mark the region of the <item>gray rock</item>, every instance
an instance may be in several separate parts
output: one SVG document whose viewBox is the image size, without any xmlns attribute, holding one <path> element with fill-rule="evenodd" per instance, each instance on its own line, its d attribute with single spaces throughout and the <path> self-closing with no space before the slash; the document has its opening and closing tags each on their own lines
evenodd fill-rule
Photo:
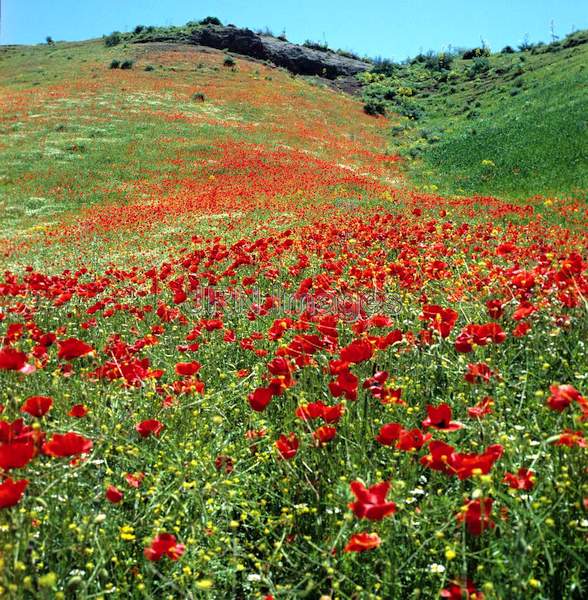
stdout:
<svg viewBox="0 0 588 600">
<path fill-rule="evenodd" d="M 180 37 L 164 36 L 143 37 L 136 42 L 160 41 L 189 43 L 229 51 L 260 60 L 268 61 L 278 66 L 283 67 L 296 74 L 322 77 L 330 79 L 352 76 L 372 68 L 370 64 L 362 61 L 342 56 L 331 51 L 321 51 L 301 46 L 269 36 L 257 34 L 251 30 L 233 27 L 208 26 L 196 28 L 186 35 Z"/>
</svg>

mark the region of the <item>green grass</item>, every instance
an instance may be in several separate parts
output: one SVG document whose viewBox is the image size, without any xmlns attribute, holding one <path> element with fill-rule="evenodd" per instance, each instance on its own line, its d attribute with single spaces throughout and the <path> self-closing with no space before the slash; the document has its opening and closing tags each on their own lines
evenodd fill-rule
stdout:
<svg viewBox="0 0 588 600">
<path fill-rule="evenodd" d="M 588 107 L 588 44 L 567 48 L 545 46 L 534 51 L 491 55 L 487 60 L 488 70 L 471 76 L 472 60 L 455 59 L 449 71 L 433 72 L 420 63 L 402 66 L 390 77 L 367 86 L 364 91 L 367 97 L 382 97 L 382 93 L 407 88 L 410 95 L 408 101 L 420 109 L 421 117 L 414 121 L 402 116 L 399 125 L 393 129 L 391 149 L 407 157 L 407 172 L 412 182 L 426 189 L 439 188 L 442 192 L 462 194 L 485 194 L 521 198 L 539 194 L 548 196 L 581 195 L 588 189 L 588 137 L 587 121 Z M 399 110 L 399 102 L 386 102 L 391 112 Z M 575 37 L 582 39 L 583 31 Z"/>
</svg>

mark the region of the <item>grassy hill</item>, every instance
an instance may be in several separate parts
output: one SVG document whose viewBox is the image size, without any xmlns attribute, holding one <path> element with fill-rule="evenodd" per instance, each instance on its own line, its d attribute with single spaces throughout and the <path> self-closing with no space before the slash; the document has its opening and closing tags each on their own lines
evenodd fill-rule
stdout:
<svg viewBox="0 0 588 600">
<path fill-rule="evenodd" d="M 408 171 L 413 181 L 428 190 L 432 184 L 443 191 L 461 194 L 482 193 L 522 198 L 534 195 L 585 195 L 588 184 L 588 32 L 581 31 L 553 44 L 530 46 L 524 51 L 509 51 L 492 54 L 480 48 L 480 55 L 463 60 L 463 52 L 422 55 L 403 65 L 380 65 L 381 74 L 364 75 L 364 93 L 368 109 L 374 111 L 385 109 L 400 113 L 401 121 L 393 129 L 392 152 L 399 152 L 408 159 Z"/>
</svg>

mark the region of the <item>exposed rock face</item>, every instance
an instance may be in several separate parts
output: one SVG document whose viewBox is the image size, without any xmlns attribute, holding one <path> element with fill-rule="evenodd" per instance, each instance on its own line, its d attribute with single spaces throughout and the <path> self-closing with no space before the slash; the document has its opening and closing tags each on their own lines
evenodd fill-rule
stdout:
<svg viewBox="0 0 588 600">
<path fill-rule="evenodd" d="M 233 27 L 207 26 L 194 29 L 188 36 L 176 40 L 233 52 L 258 59 L 269 61 L 296 74 L 318 76 L 333 79 L 342 76 L 352 76 L 360 72 L 368 70 L 371 65 L 362 61 L 342 56 L 330 51 L 324 52 L 304 47 L 269 36 L 257 34 L 250 30 Z M 136 41 L 175 41 L 169 37 L 164 39 L 146 38 Z"/>
</svg>

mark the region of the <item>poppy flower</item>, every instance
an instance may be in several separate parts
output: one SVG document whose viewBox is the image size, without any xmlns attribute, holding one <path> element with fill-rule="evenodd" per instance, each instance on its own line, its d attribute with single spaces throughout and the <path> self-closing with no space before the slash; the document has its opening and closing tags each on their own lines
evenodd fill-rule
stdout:
<svg viewBox="0 0 588 600">
<path fill-rule="evenodd" d="M 507 484 L 512 489 L 529 491 L 534 487 L 535 479 L 535 473 L 529 469 L 519 468 L 516 474 L 514 474 L 507 472 L 503 479 L 503 483 Z"/>
<path fill-rule="evenodd" d="M 562 385 L 552 385 L 550 388 L 551 394 L 547 400 L 548 407 L 555 411 L 561 412 L 573 402 L 582 402 L 583 398 L 579 391 L 575 389 L 572 385 L 566 384 Z"/>
<path fill-rule="evenodd" d="M 431 439 L 431 434 L 425 434 L 417 428 L 414 428 L 410 430 L 403 430 L 401 431 L 397 441 L 396 448 L 400 450 L 409 452 L 419 450 L 425 443 Z"/>
<path fill-rule="evenodd" d="M 27 369 L 27 355 L 10 347 L 7 347 L 0 349 L 0 370 L 6 370 L 23 371 Z"/>
<path fill-rule="evenodd" d="M 262 412 L 268 406 L 271 401 L 273 397 L 273 392 L 271 388 L 258 388 L 248 395 L 248 401 L 252 409 L 257 412 Z"/>
<path fill-rule="evenodd" d="M 88 412 L 88 408 L 83 404 L 75 404 L 77 405 L 73 405 L 68 413 L 68 416 L 78 418 L 83 418 Z"/>
<path fill-rule="evenodd" d="M 72 337 L 62 341 L 58 341 L 58 358 L 69 361 L 73 360 L 73 359 L 87 355 L 93 352 L 93 348 L 84 342 L 78 339 Z"/>
<path fill-rule="evenodd" d="M 28 439 L 27 440 L 4 443 L 0 444 L 0 470 L 7 471 L 11 469 L 16 469 L 25 467 L 32 459 L 36 453 L 35 445 L 32 440 Z"/>
<path fill-rule="evenodd" d="M 422 425 L 426 428 L 431 427 L 440 430 L 450 432 L 460 430 L 463 426 L 461 423 L 451 420 L 452 414 L 451 408 L 446 402 L 438 406 L 427 405 L 426 410 L 427 408 L 428 417 L 422 421 Z"/>
<path fill-rule="evenodd" d="M 18 503 L 22 497 L 28 485 L 29 481 L 24 479 L 22 480 L 14 481 L 7 477 L 0 485 L 0 509 L 12 507 Z"/>
<path fill-rule="evenodd" d="M 24 402 L 20 409 L 21 413 L 26 413 L 32 416 L 40 418 L 48 412 L 53 403 L 52 397 L 44 396 L 31 396 Z"/>
<path fill-rule="evenodd" d="M 503 446 L 499 444 L 490 445 L 482 454 L 469 454 L 455 453 L 452 458 L 451 467 L 460 480 L 466 479 L 474 475 L 488 474 L 496 462 L 503 455 Z"/>
<path fill-rule="evenodd" d="M 200 363 L 196 361 L 190 362 L 181 362 L 176 364 L 175 369 L 176 373 L 181 376 L 188 377 L 195 375 L 199 371 L 201 367 Z"/>
<path fill-rule="evenodd" d="M 313 432 L 313 436 L 316 441 L 319 445 L 325 444 L 332 440 L 336 437 L 337 430 L 335 427 L 325 426 L 321 426 Z"/>
<path fill-rule="evenodd" d="M 125 480 L 129 486 L 135 488 L 139 488 L 141 484 L 145 477 L 145 474 L 141 472 L 137 472 L 135 473 L 127 473 L 125 476 Z"/>
<path fill-rule="evenodd" d="M 374 549 L 380 546 L 381 540 L 379 536 L 375 533 L 359 533 L 352 535 L 344 549 L 344 552 L 362 552 Z"/>
<path fill-rule="evenodd" d="M 121 502 L 124 497 L 124 493 L 114 486 L 113 485 L 109 485 L 106 490 L 105 495 L 106 499 L 110 502 L 114 504 Z"/>
<path fill-rule="evenodd" d="M 403 430 L 402 426 L 397 423 L 388 423 L 381 426 L 379 433 L 375 438 L 377 442 L 385 446 L 390 446 L 394 444 L 399 438 Z"/>
<path fill-rule="evenodd" d="M 350 485 L 351 491 L 356 496 L 356 501 L 348 505 L 358 518 L 364 518 L 369 520 L 378 521 L 389 515 L 393 515 L 396 510 L 396 504 L 393 502 L 387 502 L 386 498 L 391 486 L 390 482 L 382 482 L 366 488 L 364 484 L 359 481 L 353 481 Z"/>
<path fill-rule="evenodd" d="M 480 419 L 487 415 L 492 413 L 492 406 L 494 405 L 494 401 L 491 397 L 487 396 L 474 406 L 467 408 L 467 413 L 470 418 L 476 418 Z"/>
<path fill-rule="evenodd" d="M 63 434 L 54 434 L 50 440 L 43 445 L 43 452 L 47 455 L 58 457 L 65 457 L 85 454 L 89 453 L 93 446 L 93 441 L 85 437 L 74 432 L 70 432 Z"/>
<path fill-rule="evenodd" d="M 148 419 L 150 420 L 145 420 L 137 424 L 135 428 L 138 433 L 139 433 L 140 437 L 145 438 L 151 435 L 158 437 L 163 429 L 164 427 L 163 423 L 155 419 Z"/>
<path fill-rule="evenodd" d="M 167 533 L 160 533 L 152 540 L 150 546 L 144 549 L 144 555 L 147 560 L 152 561 L 158 561 L 165 556 L 166 556 L 172 560 L 177 560 L 185 553 L 185 545 L 177 543 L 176 537 L 174 535 Z"/>
<path fill-rule="evenodd" d="M 360 363 L 369 360 L 373 354 L 373 349 L 371 343 L 366 339 L 361 339 L 359 340 L 355 340 L 345 347 L 341 349 L 340 356 L 342 361 L 350 363 Z"/>
<path fill-rule="evenodd" d="M 552 443 L 553 445 L 570 447 L 577 446 L 583 448 L 588 447 L 588 442 L 585 440 L 584 435 L 581 431 L 574 431 L 570 429 L 565 429 L 562 433 L 558 435 L 556 439 Z"/>
<path fill-rule="evenodd" d="M 454 469 L 453 465 L 455 458 L 455 448 L 441 441 L 433 440 L 429 443 L 429 454 L 420 458 L 420 463 L 431 469 L 446 473 L 453 473 Z"/>
<path fill-rule="evenodd" d="M 477 589 L 473 582 L 469 578 L 465 582 L 458 580 L 451 581 L 448 587 L 439 592 L 441 597 L 449 600 L 475 600 L 484 600 L 484 595 L 480 592 Z"/>
<path fill-rule="evenodd" d="M 287 460 L 293 459 L 298 450 L 299 446 L 299 441 L 294 433 L 290 433 L 287 437 L 283 433 L 275 443 L 276 448 L 277 448 L 282 459 Z"/>
<path fill-rule="evenodd" d="M 458 313 L 452 309 L 443 307 L 436 305 L 425 305 L 419 318 L 424 321 L 428 320 L 433 328 L 444 338 L 448 337 L 456 322 L 458 317 Z"/>
<path fill-rule="evenodd" d="M 486 530 L 494 528 L 495 524 L 491 518 L 493 502 L 492 498 L 471 500 L 463 506 L 461 511 L 457 516 L 458 522 L 465 522 L 468 532 L 472 535 L 479 536 Z"/>
<path fill-rule="evenodd" d="M 463 378 L 469 383 L 473 384 L 482 383 L 486 383 L 490 381 L 491 377 L 495 374 L 489 367 L 486 363 L 477 363 L 473 364 L 468 364 L 466 373 Z"/>
</svg>

